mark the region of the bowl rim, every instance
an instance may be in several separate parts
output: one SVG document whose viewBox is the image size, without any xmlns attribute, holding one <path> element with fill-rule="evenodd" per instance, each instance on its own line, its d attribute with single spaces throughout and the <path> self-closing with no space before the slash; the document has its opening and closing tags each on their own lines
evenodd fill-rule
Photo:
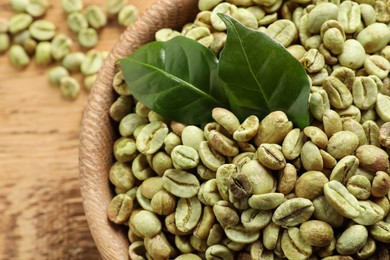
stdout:
<svg viewBox="0 0 390 260">
<path fill-rule="evenodd" d="M 193 20 L 198 11 L 198 0 L 157 0 L 148 7 L 136 22 L 124 31 L 110 52 L 104 64 L 98 74 L 97 79 L 89 95 L 82 118 L 80 132 L 79 157 L 79 172 L 80 188 L 84 210 L 89 228 L 98 250 L 103 259 L 129 259 L 128 250 L 130 244 L 121 224 L 117 225 L 109 221 L 107 217 L 107 208 L 113 196 L 108 177 L 108 171 L 113 162 L 112 147 L 115 139 L 113 125 L 108 113 L 109 109 L 115 98 L 115 94 L 111 86 L 114 75 L 115 63 L 118 58 L 127 56 L 136 49 L 146 43 L 154 40 L 154 35 L 157 30 L 165 27 L 174 28 L 180 28 L 187 22 Z"/>
</svg>

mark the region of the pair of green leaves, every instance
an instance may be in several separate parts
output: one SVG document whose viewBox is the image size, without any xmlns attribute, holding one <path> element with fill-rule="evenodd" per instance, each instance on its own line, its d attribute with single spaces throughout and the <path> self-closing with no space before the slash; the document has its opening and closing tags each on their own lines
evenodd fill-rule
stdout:
<svg viewBox="0 0 390 260">
<path fill-rule="evenodd" d="M 126 82 L 135 98 L 154 111 L 173 120 L 190 124 L 206 123 L 211 121 L 211 110 L 215 107 L 225 107 L 232 111 L 241 121 L 250 115 L 256 115 L 261 119 L 271 112 L 278 110 L 284 111 L 292 122 L 298 127 L 303 128 L 309 124 L 308 100 L 310 89 L 310 83 L 303 67 L 284 47 L 264 34 L 247 28 L 232 18 L 223 14 L 218 14 L 227 26 L 227 40 L 218 60 L 210 50 L 193 40 L 180 36 L 166 42 L 153 42 L 143 46 L 126 58 L 120 60 L 120 65 Z"/>
</svg>

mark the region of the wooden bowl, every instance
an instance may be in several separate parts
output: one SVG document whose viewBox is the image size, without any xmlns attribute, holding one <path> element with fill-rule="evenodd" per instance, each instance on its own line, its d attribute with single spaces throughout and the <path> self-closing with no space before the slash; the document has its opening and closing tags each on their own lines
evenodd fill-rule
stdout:
<svg viewBox="0 0 390 260">
<path fill-rule="evenodd" d="M 112 88 L 112 82 L 114 75 L 114 64 L 117 59 L 128 55 L 133 51 L 144 44 L 154 40 L 155 31 L 166 27 L 179 29 L 187 22 L 192 21 L 198 11 L 197 0 L 158 0 L 143 13 L 139 20 L 125 31 L 110 53 L 104 65 L 100 71 L 96 82 L 90 94 L 88 103 L 85 109 L 81 129 L 80 149 L 79 159 L 81 192 L 83 199 L 83 203 L 89 227 L 98 249 L 103 259 L 129 259 L 128 252 L 129 243 L 125 229 L 121 226 L 111 223 L 107 218 L 107 208 L 113 196 L 108 177 L 108 173 L 113 161 L 112 147 L 115 139 L 115 131 L 109 116 L 109 109 L 115 98 L 115 94 Z"/>
</svg>

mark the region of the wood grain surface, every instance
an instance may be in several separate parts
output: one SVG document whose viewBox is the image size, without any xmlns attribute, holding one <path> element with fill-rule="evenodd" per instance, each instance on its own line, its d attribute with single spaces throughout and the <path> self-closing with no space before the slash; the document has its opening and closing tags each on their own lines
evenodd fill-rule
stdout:
<svg viewBox="0 0 390 260">
<path fill-rule="evenodd" d="M 6 55 L 0 55 L 0 259 L 100 259 L 99 254 L 95 246 L 86 222 L 79 190 L 78 162 L 79 129 L 83 108 L 87 102 L 88 92 L 84 90 L 76 101 L 69 101 L 61 98 L 58 87 L 51 86 L 47 81 L 47 67 L 39 67 L 32 63 L 25 70 L 18 70 L 11 66 Z M 65 13 L 60 8 L 60 0 L 54 0 L 45 18 L 56 23 L 58 31 L 68 33 L 75 41 L 75 35 L 67 29 Z M 112 21 L 100 33 L 100 40 L 97 49 L 110 50 L 123 29 Z M 9 17 L 13 14 L 7 0 L 0 0 L 0 17 Z M 143 11 L 151 1 L 129 0 L 128 3 L 133 4 Z M 105 0 L 83 0 L 86 5 L 94 3 L 104 7 Z M 74 50 L 80 49 L 76 43 Z M 76 78 L 82 78 L 76 74 Z"/>
</svg>

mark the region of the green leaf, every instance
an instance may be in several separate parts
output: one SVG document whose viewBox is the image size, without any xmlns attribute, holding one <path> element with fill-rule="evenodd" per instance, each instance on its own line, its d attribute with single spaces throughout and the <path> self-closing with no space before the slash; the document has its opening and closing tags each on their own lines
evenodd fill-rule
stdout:
<svg viewBox="0 0 390 260">
<path fill-rule="evenodd" d="M 125 80 L 131 91 L 134 97 L 146 106 L 159 114 L 173 120 L 189 124 L 199 124 L 211 121 L 211 110 L 215 107 L 226 107 L 228 104 L 222 81 L 218 78 L 218 61 L 214 54 L 207 48 L 193 40 L 180 36 L 166 42 L 152 42 L 143 46 L 137 50 L 128 57 L 120 60 L 121 67 Z"/>
<path fill-rule="evenodd" d="M 218 14 L 227 26 L 227 40 L 224 48 L 221 53 L 219 64 L 219 75 L 222 80 L 226 82 L 227 92 L 229 98 L 231 111 L 242 120 L 253 113 L 262 119 L 264 117 L 272 111 L 280 110 L 285 112 L 291 121 L 298 127 L 303 128 L 309 124 L 308 100 L 310 91 L 310 84 L 306 73 L 302 65 L 281 45 L 263 33 L 255 31 L 244 26 L 234 19 L 224 14 Z"/>
</svg>

